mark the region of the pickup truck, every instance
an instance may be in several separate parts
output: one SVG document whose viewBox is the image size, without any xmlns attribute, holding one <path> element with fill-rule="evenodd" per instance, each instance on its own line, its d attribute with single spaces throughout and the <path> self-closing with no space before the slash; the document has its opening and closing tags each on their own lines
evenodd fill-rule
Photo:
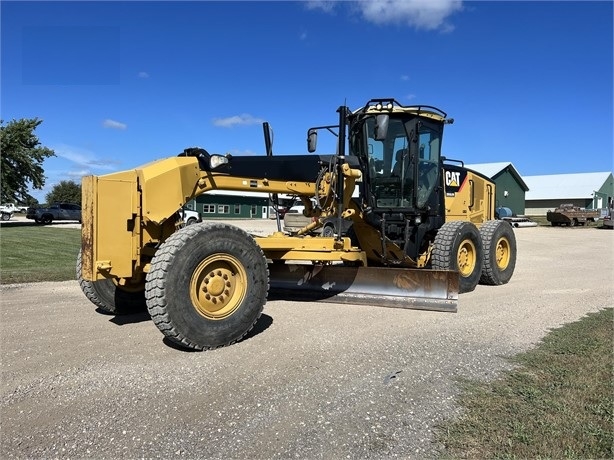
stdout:
<svg viewBox="0 0 614 460">
<path fill-rule="evenodd" d="M 8 203 L 0 206 L 1 219 L 4 221 L 9 221 L 13 213 L 22 212 L 27 212 L 27 206 L 16 206 L 12 203 Z"/>
<path fill-rule="evenodd" d="M 202 221 L 201 214 L 196 211 L 191 210 L 187 209 L 181 209 L 178 211 L 182 220 L 184 221 L 185 225 L 191 225 L 195 223 L 200 222 Z"/>
<path fill-rule="evenodd" d="M 39 224 L 50 224 L 55 220 L 75 220 L 81 222 L 81 206 L 73 203 L 52 203 L 49 207 L 33 208 L 28 208 L 26 215 L 26 219 L 32 219 Z"/>
<path fill-rule="evenodd" d="M 39 224 L 50 224 L 55 220 L 76 220 L 81 222 L 81 205 L 70 203 L 54 203 L 48 207 L 38 208 L 30 208 L 29 207 L 25 218 L 32 219 Z M 202 221 L 200 214 L 195 211 L 184 209 L 180 209 L 179 212 L 181 218 L 185 223 L 187 225 Z"/>
</svg>

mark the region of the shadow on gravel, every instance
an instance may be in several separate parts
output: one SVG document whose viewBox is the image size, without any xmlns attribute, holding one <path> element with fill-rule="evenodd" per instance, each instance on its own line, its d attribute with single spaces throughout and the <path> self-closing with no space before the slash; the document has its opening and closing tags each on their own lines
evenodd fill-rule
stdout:
<svg viewBox="0 0 614 460">
<path fill-rule="evenodd" d="M 273 319 L 270 315 L 262 314 L 250 332 L 237 343 L 244 342 L 242 341 L 248 340 L 264 331 L 271 326 L 273 322 Z M 164 337 L 162 342 L 169 347 L 176 350 L 186 352 L 196 352 L 200 351 L 184 347 Z"/>
<path fill-rule="evenodd" d="M 146 311 L 130 314 L 113 316 L 109 321 L 119 326 L 130 324 L 135 324 L 151 320 L 150 314 Z M 99 309 L 95 310 L 101 314 L 105 314 L 105 312 Z"/>
</svg>

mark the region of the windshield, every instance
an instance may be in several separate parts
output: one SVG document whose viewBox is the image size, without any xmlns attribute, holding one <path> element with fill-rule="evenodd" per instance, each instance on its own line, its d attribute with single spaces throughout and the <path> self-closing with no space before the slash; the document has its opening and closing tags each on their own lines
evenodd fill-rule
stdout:
<svg viewBox="0 0 614 460">
<path fill-rule="evenodd" d="M 374 138 L 375 118 L 369 117 L 360 129 L 352 134 L 350 150 L 368 164 L 369 172 L 369 188 L 372 201 L 371 205 L 377 208 L 403 208 L 424 207 L 432 191 L 437 184 L 442 129 L 441 124 L 419 119 L 411 115 L 403 114 L 402 116 L 390 117 L 386 139 L 381 141 Z"/>
</svg>

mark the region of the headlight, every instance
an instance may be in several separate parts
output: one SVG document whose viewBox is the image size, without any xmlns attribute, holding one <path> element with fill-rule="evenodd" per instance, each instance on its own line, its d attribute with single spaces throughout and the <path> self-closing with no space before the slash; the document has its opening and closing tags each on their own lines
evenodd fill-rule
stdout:
<svg viewBox="0 0 614 460">
<path fill-rule="evenodd" d="M 220 166 L 229 162 L 228 157 L 220 155 L 211 155 L 210 160 L 210 167 L 211 169 L 215 169 Z"/>
</svg>

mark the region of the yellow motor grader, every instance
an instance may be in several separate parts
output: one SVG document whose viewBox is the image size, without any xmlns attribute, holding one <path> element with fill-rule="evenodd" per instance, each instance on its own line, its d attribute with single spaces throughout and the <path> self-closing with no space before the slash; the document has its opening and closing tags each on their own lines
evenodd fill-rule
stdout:
<svg viewBox="0 0 614 460">
<path fill-rule="evenodd" d="M 169 340 L 189 348 L 206 349 L 232 344 L 247 334 L 259 317 L 269 297 L 445 311 L 456 311 L 459 293 L 473 290 L 478 283 L 496 285 L 509 282 L 516 262 L 516 240 L 510 224 L 494 219 L 495 185 L 487 178 L 463 167 L 462 162 L 443 158 L 441 150 L 444 125 L 454 122 L 442 111 L 432 106 L 403 106 L 393 99 L 373 99 L 354 112 L 345 106 L 338 107 L 339 124 L 310 128 L 307 133 L 308 155 L 273 155 L 268 123 L 264 123 L 266 156 L 214 155 L 201 148 L 190 148 L 178 155 L 123 172 L 82 178 L 82 246 L 77 263 L 77 277 L 87 298 L 106 313 L 121 314 L 147 308 L 155 324 Z M 185 227 L 176 211 L 192 199 L 213 190 L 225 190 L 269 193 L 274 202 L 277 194 L 294 195 L 304 203 L 304 214 L 312 219 L 308 226 L 291 235 L 283 233 L 278 219 L 278 231 L 260 238 L 228 223 L 208 221 Z M 336 154 L 315 155 L 318 133 L 325 129 L 338 137 Z M 338 231 L 315 237 L 313 231 L 325 222 L 336 222 Z"/>
</svg>

